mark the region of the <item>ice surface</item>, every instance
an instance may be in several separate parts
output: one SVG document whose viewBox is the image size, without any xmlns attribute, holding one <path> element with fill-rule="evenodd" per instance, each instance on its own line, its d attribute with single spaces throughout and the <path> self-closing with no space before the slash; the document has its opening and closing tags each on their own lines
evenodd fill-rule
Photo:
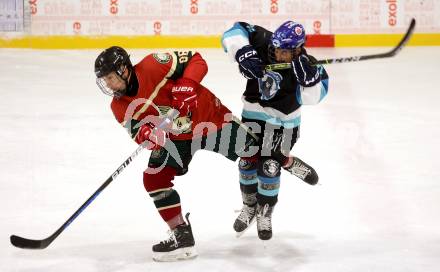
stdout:
<svg viewBox="0 0 440 272">
<path fill-rule="evenodd" d="M 181 196 L 183 211 L 190 211 L 199 256 L 196 260 L 173 263 L 156 263 L 151 260 L 151 245 L 166 237 L 166 226 L 161 220 L 142 184 L 142 172 L 146 166 L 149 151 L 144 151 L 75 221 L 56 241 L 45 250 L 33 251 L 14 248 L 8 241 L 11 234 L 37 239 L 48 237 L 89 197 L 136 147 L 114 119 L 109 107 L 110 98 L 101 93 L 95 84 L 93 64 L 99 50 L 83 50 L 73 51 L 0 49 L 0 163 L 2 167 L 0 173 L 0 271 L 143 271 L 365 271 L 440 271 L 440 128 L 439 47 L 407 47 L 394 58 L 325 66 L 331 78 L 329 96 L 318 106 L 303 107 L 301 137 L 293 152 L 316 168 L 320 176 L 320 186 L 312 187 L 283 172 L 279 201 L 273 217 L 274 238 L 265 244 L 257 238 L 255 227 L 238 240 L 231 226 L 241 205 L 236 165 L 216 154 L 202 151 L 194 157 L 188 174 L 174 181 Z M 200 50 L 209 65 L 209 73 L 203 82 L 238 116 L 241 109 L 240 97 L 246 82 L 221 49 Z M 319 57 L 345 56 L 382 52 L 390 48 L 359 48 L 313 49 L 308 52 Z M 132 59 L 135 63 L 152 50 L 131 50 Z"/>
</svg>

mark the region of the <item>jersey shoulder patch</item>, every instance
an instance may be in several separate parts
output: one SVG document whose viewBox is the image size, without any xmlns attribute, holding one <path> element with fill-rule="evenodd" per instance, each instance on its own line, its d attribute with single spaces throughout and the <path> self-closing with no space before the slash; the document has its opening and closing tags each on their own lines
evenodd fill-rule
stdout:
<svg viewBox="0 0 440 272">
<path fill-rule="evenodd" d="M 169 62 L 170 62 L 171 58 L 171 55 L 167 53 L 154 53 L 153 56 L 154 59 L 161 64 L 165 64 Z"/>
</svg>

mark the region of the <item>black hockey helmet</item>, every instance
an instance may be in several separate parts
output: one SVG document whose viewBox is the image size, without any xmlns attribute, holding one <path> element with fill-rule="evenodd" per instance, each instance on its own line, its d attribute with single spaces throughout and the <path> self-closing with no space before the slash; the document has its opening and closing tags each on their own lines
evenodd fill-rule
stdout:
<svg viewBox="0 0 440 272">
<path fill-rule="evenodd" d="M 125 90 L 113 90 L 107 86 L 106 81 L 102 78 L 113 72 L 122 80 L 125 81 L 126 85 L 128 84 L 127 79 L 121 78 L 127 68 L 130 72 L 132 68 L 132 64 L 130 60 L 130 57 L 126 51 L 121 47 L 117 46 L 113 46 L 106 49 L 98 55 L 95 61 L 95 65 L 94 70 L 97 77 L 96 83 L 104 93 L 113 96 L 120 96 L 124 94 Z"/>
<path fill-rule="evenodd" d="M 114 71 L 121 76 L 123 72 L 123 67 L 131 67 L 132 65 L 128 54 L 122 47 L 116 46 L 112 46 L 99 54 L 95 62 L 95 73 L 97 77 L 101 77 L 106 75 Z"/>
</svg>

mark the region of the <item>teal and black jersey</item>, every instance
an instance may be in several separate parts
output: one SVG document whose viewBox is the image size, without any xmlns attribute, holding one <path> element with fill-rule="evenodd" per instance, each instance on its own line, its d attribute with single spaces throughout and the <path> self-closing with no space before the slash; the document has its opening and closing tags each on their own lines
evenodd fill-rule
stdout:
<svg viewBox="0 0 440 272">
<path fill-rule="evenodd" d="M 274 95 L 267 99 L 262 99 L 261 83 L 261 79 L 248 79 L 243 96 L 244 107 L 242 115 L 247 118 L 261 120 L 287 127 L 295 127 L 300 125 L 300 106 L 306 104 L 316 104 L 327 94 L 328 86 L 328 75 L 323 67 L 320 65 L 318 69 L 322 80 L 314 86 L 310 87 L 305 87 L 298 84 L 293 69 L 278 70 L 274 71 L 281 80 Z M 258 55 L 265 65 L 271 64 L 269 57 L 269 47 L 271 40 L 272 32 L 260 26 L 250 24 L 243 22 L 236 22 L 234 26 L 223 34 L 222 43 L 224 50 L 234 59 L 237 51 L 244 46 L 250 45 L 256 50 Z M 306 49 L 302 48 L 302 54 L 307 55 Z M 310 92 L 317 93 L 317 95 L 310 95 Z M 314 101 L 310 101 L 311 96 Z"/>
</svg>

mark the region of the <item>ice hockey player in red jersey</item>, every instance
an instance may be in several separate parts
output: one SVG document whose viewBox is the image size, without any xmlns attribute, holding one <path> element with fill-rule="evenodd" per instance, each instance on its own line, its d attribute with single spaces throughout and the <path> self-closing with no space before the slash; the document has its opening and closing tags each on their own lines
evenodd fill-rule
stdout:
<svg viewBox="0 0 440 272">
<path fill-rule="evenodd" d="M 244 156 L 250 146 L 254 145 L 255 139 L 239 122 L 233 118 L 229 110 L 206 88 L 200 84 L 207 71 L 207 64 L 199 53 L 188 51 L 149 54 L 136 65 L 132 65 L 128 54 L 122 47 L 113 46 L 100 53 L 95 62 L 96 83 L 104 93 L 113 96 L 111 108 L 117 121 L 127 130 L 132 139 L 139 144 L 146 143 L 146 147 L 152 150 L 147 168 L 143 175 L 144 187 L 152 199 L 161 217 L 168 225 L 171 231 L 169 239 L 152 246 L 153 259 L 157 261 L 170 261 L 197 257 L 194 247 L 195 243 L 187 213 L 186 223 L 182 215 L 179 193 L 173 188 L 173 177 L 185 174 L 195 151 L 205 149 L 219 153 L 234 161 L 240 156 Z M 179 116 L 173 116 L 174 109 L 178 111 Z"/>
</svg>

